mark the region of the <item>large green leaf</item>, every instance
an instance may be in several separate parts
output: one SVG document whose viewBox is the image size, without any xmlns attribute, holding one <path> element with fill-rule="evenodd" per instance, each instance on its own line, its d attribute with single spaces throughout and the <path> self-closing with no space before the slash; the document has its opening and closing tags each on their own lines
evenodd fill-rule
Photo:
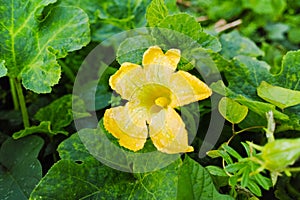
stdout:
<svg viewBox="0 0 300 200">
<path fill-rule="evenodd" d="M 282 63 L 281 70 L 279 74 L 275 76 L 274 80 L 269 82 L 270 81 L 264 80 L 273 85 L 280 86 L 289 89 L 300 91 L 300 86 L 299 82 L 300 78 L 300 50 L 296 51 L 291 51 L 287 52 L 285 56 L 283 58 Z"/>
<path fill-rule="evenodd" d="M 31 195 L 30 199 L 36 199 L 40 198 L 45 199 L 83 199 L 87 198 L 96 199 L 166 199 L 176 199 L 177 191 L 177 184 L 178 180 L 177 169 L 181 164 L 181 160 L 179 159 L 167 167 L 158 171 L 138 174 L 133 175 L 128 173 L 117 171 L 108 167 L 103 165 L 92 156 L 89 153 L 81 142 L 78 135 L 75 134 L 62 143 L 60 145 L 58 149 L 62 160 L 55 164 L 37 186 Z"/>
<path fill-rule="evenodd" d="M 19 140 L 15 140 L 10 138 L 5 141 L 2 145 L 0 151 L 0 199 L 12 199 L 25 200 L 29 197 L 31 192 L 42 177 L 42 168 L 40 163 L 37 158 L 38 155 L 43 145 L 43 140 L 36 136 L 30 136 Z"/>
<path fill-rule="evenodd" d="M 117 59 L 120 64 L 124 63 L 125 62 L 129 62 L 137 64 L 142 64 L 143 55 L 146 50 L 151 46 L 155 46 L 155 42 L 153 38 L 149 35 L 137 35 L 139 36 L 130 37 L 123 41 L 120 45 L 117 52 Z"/>
<path fill-rule="evenodd" d="M 265 55 L 264 54 L 264 52 L 259 49 L 254 42 L 247 38 L 240 35 L 238 31 L 236 31 L 236 30 L 229 33 L 221 35 L 220 40 L 220 41 L 222 45 L 222 49 L 221 53 L 222 53 L 224 57 L 230 59 L 236 56 L 241 55 L 256 57 Z"/>
<path fill-rule="evenodd" d="M 168 48 L 172 48 L 176 47 L 181 49 L 181 50 L 197 48 L 200 46 L 206 49 L 210 49 L 214 51 L 220 51 L 221 47 L 220 43 L 217 38 L 208 34 L 204 32 L 200 24 L 196 20 L 195 18 L 190 15 L 186 13 L 178 13 L 180 14 L 169 15 L 162 19 L 159 24 L 155 26 L 159 28 L 153 30 L 153 35 L 157 40 L 158 44 L 164 44 Z"/>
<path fill-rule="evenodd" d="M 273 86 L 264 81 L 262 81 L 260 85 L 257 89 L 258 96 L 267 101 L 277 106 L 282 109 L 300 104 L 300 91 L 297 91 L 284 88 L 283 87 Z"/>
<path fill-rule="evenodd" d="M 177 46 L 188 46 L 191 48 L 195 42 L 199 43 L 204 48 L 210 47 L 211 49 L 216 51 L 220 50 L 220 44 L 218 40 L 214 37 L 208 34 L 203 32 L 201 25 L 197 22 L 195 18 L 185 13 L 181 13 L 167 16 L 162 20 L 160 22 L 156 27 L 164 29 L 160 30 L 161 36 L 159 41 L 163 41 L 163 42 L 168 44 L 167 42 L 172 45 L 177 44 Z M 181 44 L 179 43 L 187 40 L 186 36 L 190 39 L 189 44 Z M 154 34 L 157 38 L 159 35 L 159 33 Z M 169 29 L 171 31 L 166 31 Z"/>
<path fill-rule="evenodd" d="M 168 9 L 165 4 L 164 1 L 165 0 L 152 0 L 148 7 L 147 6 L 146 17 L 147 21 L 149 25 L 149 26 L 153 27 L 158 25 L 168 14 Z"/>
<path fill-rule="evenodd" d="M 0 62 L 0 78 L 6 75 L 7 74 L 7 70 L 4 64 L 6 62 L 4 60 Z"/>
<path fill-rule="evenodd" d="M 63 0 L 60 5 L 75 6 L 82 8 L 88 15 L 91 23 L 91 32 L 93 41 L 101 42 L 105 40 L 115 34 L 131 29 L 146 26 L 146 17 L 145 19 L 146 8 L 150 2 L 150 0 L 141 0 L 137 1 L 133 0 L 121 0 L 123 1 L 115 0 L 95 0 L 83 1 Z"/>
<path fill-rule="evenodd" d="M 62 160 L 55 164 L 49 171 L 37 186 L 32 193 L 30 199 L 36 199 L 40 198 L 45 199 L 83 199 L 88 198 L 95 199 L 99 198 L 108 199 L 169 199 L 171 200 L 194 196 L 192 199 L 216 199 L 220 198 L 233 199 L 228 196 L 219 194 L 215 188 L 208 172 L 197 163 L 191 159 L 187 157 L 183 164 L 180 158 L 176 160 L 168 166 L 159 170 L 145 173 L 131 174 L 115 170 L 103 165 L 90 154 L 82 143 L 78 134 L 75 134 L 60 144 L 58 150 Z"/>
<path fill-rule="evenodd" d="M 59 82 L 61 72 L 61 68 L 55 59 L 67 56 L 67 52 L 76 50 L 81 48 L 89 42 L 90 38 L 88 19 L 87 15 L 80 8 L 59 6 L 55 7 L 48 4 L 55 3 L 55 0 L 35 0 L 23 2 L 21 1 L 11 1 L 1 0 L 0 15 L 0 60 L 5 60 L 6 65 L 9 77 L 21 77 L 22 81 L 24 87 L 38 93 L 47 93 L 51 91 L 51 87 Z"/>
<path fill-rule="evenodd" d="M 178 200 L 196 199 L 207 200 L 216 200 L 220 199 L 225 200 L 234 199 L 227 195 L 223 195 L 218 192 L 215 187 L 213 183 L 210 175 L 205 168 L 204 168 L 196 162 L 187 156 L 186 156 L 184 161 L 182 165 L 179 170 L 178 196 L 177 197 Z"/>
</svg>

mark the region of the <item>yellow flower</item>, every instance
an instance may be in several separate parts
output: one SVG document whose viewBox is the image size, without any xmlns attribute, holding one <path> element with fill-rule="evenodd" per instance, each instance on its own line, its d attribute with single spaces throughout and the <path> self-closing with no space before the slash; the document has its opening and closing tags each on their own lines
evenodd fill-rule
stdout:
<svg viewBox="0 0 300 200">
<path fill-rule="evenodd" d="M 207 98 L 212 94 L 211 89 L 204 83 L 194 76 L 184 71 L 175 71 L 180 58 L 180 51 L 177 49 L 170 49 L 164 54 L 162 50 L 157 46 L 152 46 L 144 53 L 142 63 L 143 67 L 139 65 L 126 62 L 122 64 L 120 68 L 114 75 L 110 77 L 109 83 L 112 89 L 121 95 L 122 98 L 129 101 L 123 106 L 119 106 L 106 110 L 104 117 L 104 126 L 113 136 L 119 139 L 119 144 L 128 149 L 135 151 L 142 149 L 145 143 L 149 133 L 150 138 L 155 146 L 159 151 L 171 154 L 176 153 L 193 151 L 193 147 L 188 145 L 188 135 L 184 123 L 179 115 L 173 108 L 181 106 Z"/>
</svg>

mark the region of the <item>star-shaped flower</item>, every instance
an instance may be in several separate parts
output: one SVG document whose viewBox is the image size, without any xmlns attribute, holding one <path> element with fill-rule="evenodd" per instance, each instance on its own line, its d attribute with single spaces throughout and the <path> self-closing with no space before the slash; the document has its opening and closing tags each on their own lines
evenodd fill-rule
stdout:
<svg viewBox="0 0 300 200">
<path fill-rule="evenodd" d="M 122 98 L 129 101 L 124 106 L 120 106 L 108 109 L 104 115 L 104 126 L 113 136 L 119 139 L 119 144 L 128 149 L 135 151 L 142 149 L 146 141 L 149 133 L 152 142 L 159 151 L 171 154 L 174 153 L 189 152 L 193 151 L 193 147 L 188 145 L 188 134 L 185 125 L 180 116 L 174 109 L 174 108 L 189 104 L 209 97 L 212 93 L 210 88 L 196 77 L 187 72 L 179 70 L 175 72 L 180 59 L 180 50 L 176 49 L 170 49 L 164 54 L 160 47 L 156 46 L 152 46 L 144 53 L 143 57 L 142 66 L 127 62 L 123 63 L 120 68 L 114 75 L 110 77 L 109 83 L 112 89 L 121 95 Z"/>
</svg>

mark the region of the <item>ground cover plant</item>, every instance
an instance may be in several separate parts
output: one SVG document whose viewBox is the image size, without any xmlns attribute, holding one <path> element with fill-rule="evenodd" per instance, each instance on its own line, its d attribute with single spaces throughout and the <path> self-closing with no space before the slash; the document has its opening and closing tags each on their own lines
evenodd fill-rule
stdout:
<svg viewBox="0 0 300 200">
<path fill-rule="evenodd" d="M 210 0 L 138 0 L 112 0 L 71 1 L 67 0 L 0 0 L 0 199 L 20 200 L 25 199 L 234 199 L 270 199 L 289 200 L 300 199 L 300 168 L 299 164 L 300 150 L 300 2 L 288 0 Z"/>
</svg>

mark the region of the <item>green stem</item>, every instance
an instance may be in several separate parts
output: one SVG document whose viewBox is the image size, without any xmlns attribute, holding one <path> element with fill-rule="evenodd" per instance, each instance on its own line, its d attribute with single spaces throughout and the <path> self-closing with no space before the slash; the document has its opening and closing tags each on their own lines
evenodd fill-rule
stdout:
<svg viewBox="0 0 300 200">
<path fill-rule="evenodd" d="M 246 131 L 254 129 L 258 129 L 265 128 L 264 126 L 252 126 L 254 127 L 249 127 L 244 129 L 234 133 L 237 134 L 244 132 L 245 131 Z"/>
<path fill-rule="evenodd" d="M 69 79 L 73 82 L 75 82 L 75 78 L 76 78 L 72 71 L 63 61 L 59 60 L 58 61 L 59 65 L 61 66 L 64 72 Z"/>
<path fill-rule="evenodd" d="M 16 89 L 18 97 L 21 110 L 23 120 L 23 124 L 25 128 L 30 126 L 29 122 L 29 118 L 27 109 L 25 100 L 22 88 L 21 82 L 16 78 L 17 79 L 14 79 Z"/>
<path fill-rule="evenodd" d="M 289 171 L 290 172 L 300 172 L 300 167 L 294 167 L 292 168 L 286 168 L 285 170 Z"/>
<path fill-rule="evenodd" d="M 15 85 L 14 80 L 13 78 L 9 78 L 10 88 L 13 101 L 14 106 L 14 110 L 19 110 L 19 104 L 17 95 Z"/>
<path fill-rule="evenodd" d="M 56 153 L 57 152 L 53 152 L 53 155 L 52 153 L 54 163 L 56 163 L 58 160 Z M 49 135 L 50 142 L 53 144 L 54 144 L 53 136 L 51 135 Z"/>
</svg>

